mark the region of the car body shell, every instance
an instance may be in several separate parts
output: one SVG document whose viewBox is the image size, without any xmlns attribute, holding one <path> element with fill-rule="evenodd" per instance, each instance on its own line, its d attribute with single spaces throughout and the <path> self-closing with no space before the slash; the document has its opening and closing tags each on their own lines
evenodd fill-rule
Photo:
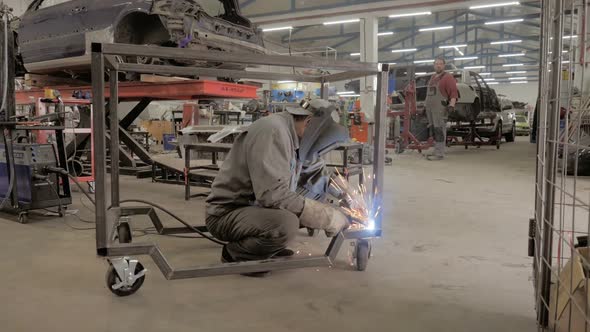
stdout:
<svg viewBox="0 0 590 332">
<path fill-rule="evenodd" d="M 92 42 L 113 43 L 152 44 L 164 46 L 222 50 L 232 52 L 266 53 L 260 31 L 253 27 L 248 20 L 240 16 L 239 7 L 236 0 L 220 0 L 227 13 L 214 17 L 208 14 L 199 4 L 198 0 L 73 0 L 44 8 L 30 8 L 21 18 L 18 30 L 18 38 L 19 50 L 26 69 L 30 72 L 41 73 L 69 70 L 88 69 L 90 61 L 90 46 Z"/>
</svg>

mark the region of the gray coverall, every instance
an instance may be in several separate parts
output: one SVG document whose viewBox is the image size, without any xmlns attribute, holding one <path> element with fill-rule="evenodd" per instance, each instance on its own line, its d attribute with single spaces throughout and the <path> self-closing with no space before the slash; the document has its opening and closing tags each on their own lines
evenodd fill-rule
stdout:
<svg viewBox="0 0 590 332">
<path fill-rule="evenodd" d="M 285 248 L 290 240 L 294 238 L 300 226 L 299 218 L 304 208 L 304 198 L 295 192 L 297 179 L 300 169 L 296 152 L 299 147 L 299 139 L 296 134 L 293 115 L 283 112 L 257 121 L 238 137 L 213 183 L 211 193 L 207 200 L 207 212 L 206 225 L 213 236 L 228 243 L 226 248 L 230 255 L 237 261 L 266 259 Z"/>
<path fill-rule="evenodd" d="M 434 149 L 434 155 L 440 157 L 444 157 L 445 151 L 447 131 L 447 122 L 448 118 L 447 109 L 442 103 L 444 101 L 448 101 L 447 98 L 442 95 L 438 84 L 442 76 L 436 78 L 433 76 L 428 85 L 427 96 L 425 102 L 425 108 L 429 125 L 432 130 L 435 142 Z M 448 75 L 446 72 L 442 75 Z"/>
</svg>

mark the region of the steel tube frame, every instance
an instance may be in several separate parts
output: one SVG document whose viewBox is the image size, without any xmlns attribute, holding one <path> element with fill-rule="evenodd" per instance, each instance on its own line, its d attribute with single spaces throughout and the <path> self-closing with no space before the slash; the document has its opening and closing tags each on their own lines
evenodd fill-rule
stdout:
<svg viewBox="0 0 590 332">
<path fill-rule="evenodd" d="M 334 237 L 324 255 L 301 258 L 273 259 L 177 269 L 172 268 L 158 247 L 152 243 L 126 244 L 115 244 L 109 241 L 121 215 L 148 214 L 160 234 L 187 233 L 179 228 L 164 228 L 153 209 L 146 207 L 137 208 L 119 207 L 119 180 L 118 163 L 112 163 L 111 180 L 111 208 L 107 208 L 106 157 L 106 113 L 105 109 L 104 80 L 107 67 L 110 75 L 111 110 L 111 158 L 118 155 L 119 148 L 117 136 L 118 120 L 117 122 L 118 71 L 137 70 L 153 73 L 174 73 L 185 74 L 202 69 L 184 67 L 137 65 L 114 63 L 113 56 L 138 55 L 165 58 L 245 64 L 344 70 L 352 72 L 320 76 L 284 75 L 280 78 L 295 77 L 304 81 L 318 82 L 322 84 L 322 97 L 327 97 L 327 83 L 335 79 L 352 78 L 368 75 L 378 75 L 378 102 L 375 112 L 376 129 L 374 143 L 374 196 L 380 195 L 383 191 L 383 180 L 387 110 L 388 66 L 368 63 L 356 63 L 304 57 L 232 54 L 217 52 L 207 52 L 152 46 L 144 46 L 120 44 L 92 44 L 92 76 L 95 135 L 94 150 L 96 165 L 96 242 L 98 256 L 108 257 L 134 255 L 150 255 L 161 271 L 167 279 L 177 279 L 284 269 L 325 266 L 333 263 L 345 239 L 369 239 L 381 236 L 381 216 L 377 217 L 374 230 L 347 230 Z M 251 77 L 248 71 L 231 71 L 235 78 Z M 266 78 L 278 76 L 272 73 L 255 73 L 265 75 Z M 216 70 L 214 76 L 226 76 Z"/>
</svg>

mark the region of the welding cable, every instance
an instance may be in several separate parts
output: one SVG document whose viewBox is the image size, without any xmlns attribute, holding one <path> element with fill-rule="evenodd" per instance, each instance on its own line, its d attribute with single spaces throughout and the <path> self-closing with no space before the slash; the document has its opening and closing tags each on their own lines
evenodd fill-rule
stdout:
<svg viewBox="0 0 590 332">
<path fill-rule="evenodd" d="M 157 204 L 148 201 L 136 199 L 131 199 L 127 200 L 120 201 L 121 204 L 126 203 L 142 203 L 156 208 L 164 212 L 178 221 L 184 225 L 188 228 L 202 236 L 202 237 L 211 241 L 212 242 L 222 245 L 226 245 L 226 243 L 218 240 L 208 235 L 189 224 L 173 213 L 165 208 Z"/>
<path fill-rule="evenodd" d="M 65 169 L 57 167 L 50 166 L 45 168 L 48 172 L 50 172 L 65 175 L 69 177 L 76 185 L 81 191 L 93 204 L 93 205 L 97 205 L 93 197 L 88 193 L 84 189 L 75 176 L 74 176 L 70 174 Z"/>
</svg>

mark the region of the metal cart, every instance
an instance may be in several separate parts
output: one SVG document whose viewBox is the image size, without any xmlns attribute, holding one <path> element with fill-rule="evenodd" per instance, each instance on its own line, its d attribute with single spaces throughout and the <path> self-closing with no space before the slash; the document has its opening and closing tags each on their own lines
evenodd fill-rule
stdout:
<svg viewBox="0 0 590 332">
<path fill-rule="evenodd" d="M 364 270 L 370 255 L 370 239 L 381 236 L 381 214 L 375 221 L 375 229 L 347 230 L 334 237 L 324 255 L 301 258 L 283 258 L 183 268 L 175 268 L 171 266 L 158 246 L 153 243 L 132 243 L 130 228 L 126 221 L 132 215 L 148 215 L 160 234 L 197 232 L 204 235 L 207 227 L 186 225 L 182 228 L 163 228 L 153 207 L 121 207 L 122 202 L 143 202 L 139 200 L 120 201 L 118 161 L 119 156 L 118 131 L 111 131 L 111 170 L 110 205 L 107 200 L 106 133 L 105 85 L 104 77 L 110 77 L 110 99 L 118 100 L 119 72 L 223 77 L 241 79 L 291 80 L 321 84 L 322 97 L 327 98 L 327 83 L 374 75 L 378 76 L 377 95 L 377 105 L 375 114 L 374 171 L 373 192 L 383 192 L 383 180 L 387 103 L 388 65 L 369 63 L 334 61 L 323 59 L 274 55 L 243 54 L 123 44 L 103 44 L 93 43 L 92 48 L 92 72 L 95 134 L 96 188 L 96 246 L 98 255 L 107 258 L 110 266 L 107 272 L 107 284 L 110 291 L 120 296 L 131 295 L 141 287 L 145 278 L 145 271 L 139 260 L 128 257 L 136 255 L 150 255 L 167 280 L 254 272 L 307 267 L 329 266 L 333 263 L 344 240 L 356 240 L 357 269 Z M 185 66 L 120 63 L 116 59 L 128 56 L 140 56 L 201 62 L 232 63 L 250 66 L 268 66 L 320 69 L 318 76 L 299 74 L 286 74 L 275 71 L 251 71 L 185 67 Z M 118 126 L 118 103 L 112 101 L 109 105 L 111 128 Z M 329 70 L 339 72 L 334 74 L 326 74 Z M 380 196 L 375 198 L 379 205 Z M 157 207 L 165 212 L 165 208 Z"/>
</svg>

